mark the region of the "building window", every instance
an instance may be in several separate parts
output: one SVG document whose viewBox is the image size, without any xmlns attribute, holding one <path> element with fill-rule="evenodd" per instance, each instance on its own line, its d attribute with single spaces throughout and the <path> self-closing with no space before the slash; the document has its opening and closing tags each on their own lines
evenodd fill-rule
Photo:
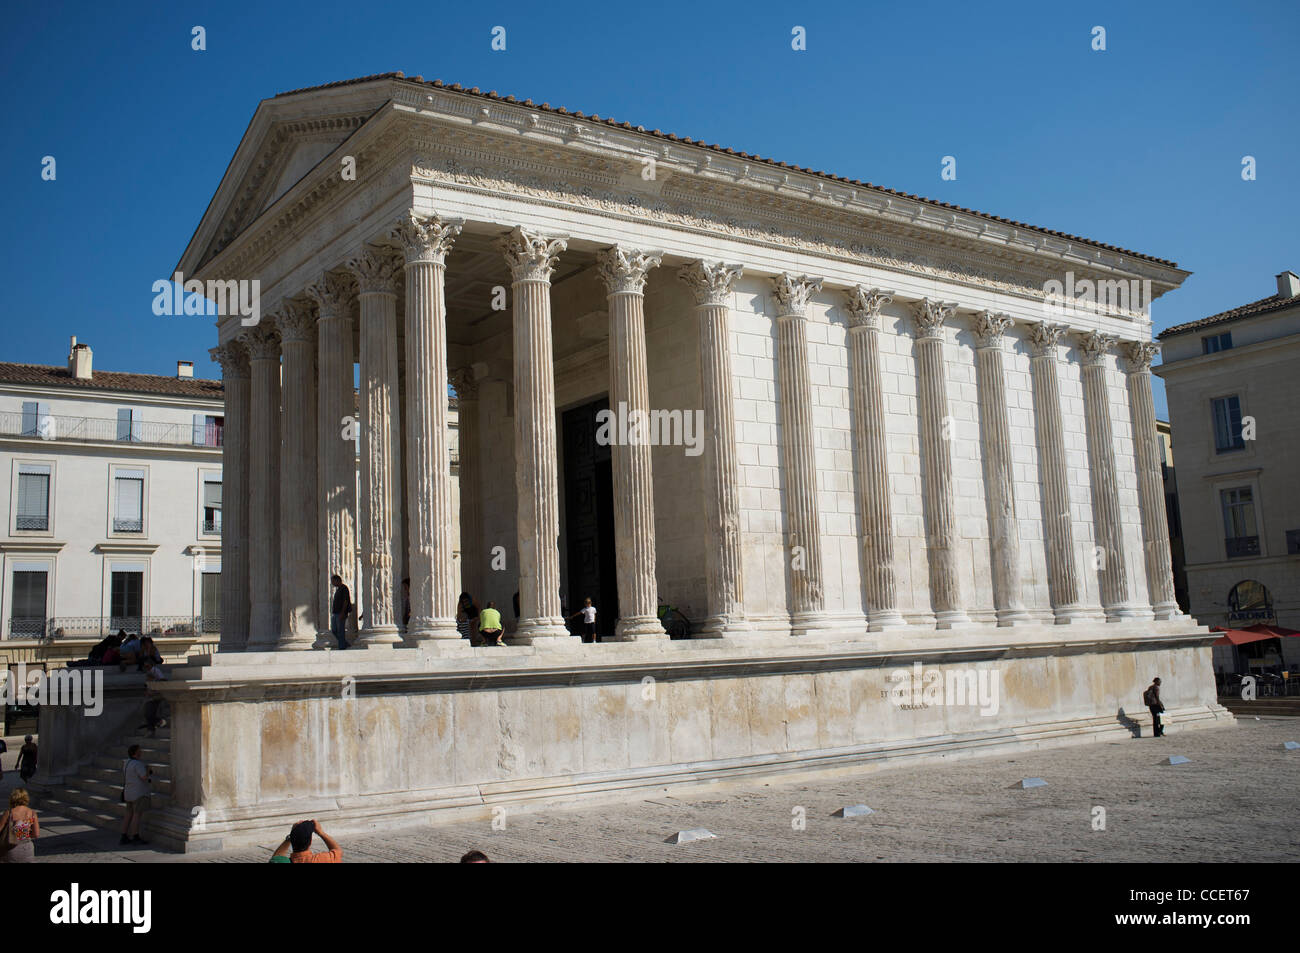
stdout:
<svg viewBox="0 0 1300 953">
<path fill-rule="evenodd" d="M 205 477 L 202 485 L 203 495 L 203 517 L 202 530 L 205 535 L 220 535 L 222 531 L 222 480 L 218 477 Z"/>
<path fill-rule="evenodd" d="M 116 440 L 124 442 L 143 442 L 143 421 L 138 418 L 135 411 L 130 408 L 118 408 L 117 413 L 117 421 Z"/>
<path fill-rule="evenodd" d="M 1300 555 L 1300 529 L 1286 530 L 1286 535 L 1287 553 L 1290 555 Z"/>
<path fill-rule="evenodd" d="M 113 532 L 118 533 L 144 533 L 144 470 L 116 470 L 114 476 L 114 489 Z"/>
<path fill-rule="evenodd" d="M 1252 489 L 1248 486 L 1220 490 L 1224 518 L 1226 555 L 1228 559 L 1249 556 L 1256 556 L 1260 554 Z"/>
<path fill-rule="evenodd" d="M 22 422 L 21 435 L 27 437 L 39 437 L 43 439 L 55 439 L 55 422 L 50 413 L 50 407 L 48 403 L 32 401 L 23 401 L 22 406 Z"/>
<path fill-rule="evenodd" d="M 1245 445 L 1242 432 L 1240 401 L 1238 395 L 1212 399 L 1216 453 L 1223 453 L 1243 449 Z"/>
<path fill-rule="evenodd" d="M 110 627 L 113 632 L 124 629 L 129 633 L 142 633 L 143 597 L 143 571 L 112 571 L 111 576 L 110 601 Z"/>
<path fill-rule="evenodd" d="M 199 414 L 195 414 L 193 418 L 193 429 L 192 442 L 194 446 L 211 447 L 215 448 L 223 446 L 224 417 Z"/>
<path fill-rule="evenodd" d="M 1208 354 L 1215 353 L 1232 348 L 1231 332 L 1224 332 L 1219 334 L 1207 336 L 1202 338 L 1203 354 Z"/>
<path fill-rule="evenodd" d="M 11 638 L 38 638 L 44 634 L 46 623 L 48 572 L 44 570 L 14 570 L 13 575 L 9 634 Z"/>
<path fill-rule="evenodd" d="M 201 574 L 201 620 L 203 633 L 219 633 L 221 616 L 221 573 L 206 572 Z"/>
<path fill-rule="evenodd" d="M 46 531 L 50 529 L 49 514 L 51 467 L 47 465 L 19 464 L 17 495 L 17 509 L 14 528 L 19 531 Z"/>
<path fill-rule="evenodd" d="M 1228 596 L 1228 622 L 1240 624 L 1271 623 L 1275 622 L 1273 605 L 1269 591 L 1261 582 L 1247 579 L 1240 582 L 1233 587 Z"/>
</svg>

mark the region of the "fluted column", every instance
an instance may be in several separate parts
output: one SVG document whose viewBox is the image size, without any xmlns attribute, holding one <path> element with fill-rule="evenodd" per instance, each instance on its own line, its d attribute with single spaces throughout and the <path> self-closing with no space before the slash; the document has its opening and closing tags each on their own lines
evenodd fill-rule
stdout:
<svg viewBox="0 0 1300 953">
<path fill-rule="evenodd" d="M 518 227 L 500 245 L 513 274 L 512 294 L 514 341 L 515 441 L 520 610 L 516 639 L 528 643 L 569 636 L 560 613 L 558 493 L 550 280 L 559 254 L 568 246 L 565 239 L 542 236 Z"/>
<path fill-rule="evenodd" d="M 482 469 L 479 446 L 479 399 L 478 384 L 470 367 L 463 367 L 451 372 L 451 379 L 458 401 L 458 440 L 460 509 L 459 516 L 462 588 L 471 594 L 481 606 L 484 591 L 483 580 L 484 567 L 483 528 L 481 494 Z"/>
<path fill-rule="evenodd" d="M 1019 530 L 1014 497 L 1011 441 L 1008 416 L 1003 349 L 1003 333 L 1013 322 L 1008 315 L 982 311 L 975 318 L 972 330 L 976 339 L 976 367 L 986 502 L 991 544 L 993 594 L 998 625 L 1006 626 L 1031 621 L 1021 601 L 1021 572 Z"/>
<path fill-rule="evenodd" d="M 751 631 L 745 617 L 740 522 L 739 486 L 729 324 L 730 299 L 734 286 L 742 271 L 741 266 L 699 261 L 680 269 L 679 276 L 695 294 L 700 347 L 701 403 L 704 416 L 703 472 L 706 522 L 705 568 L 707 585 L 706 602 L 708 615 L 699 634 L 708 637 L 722 637 Z"/>
<path fill-rule="evenodd" d="M 274 651 L 280 638 L 280 522 L 279 495 L 281 452 L 280 421 L 281 399 L 280 352 L 279 336 L 269 321 L 245 331 L 241 337 L 250 358 L 249 502 L 248 516 L 250 549 L 248 558 L 250 605 L 248 650 Z"/>
<path fill-rule="evenodd" d="M 969 622 L 962 604 L 960 541 L 956 526 L 950 441 L 953 431 L 946 390 L 943 325 L 955 313 L 956 305 L 924 299 L 913 306 L 917 330 L 916 353 L 925 518 L 927 525 L 927 546 L 931 599 L 938 629 Z"/>
<path fill-rule="evenodd" d="M 397 623 L 400 619 L 400 540 L 395 528 L 401 512 L 400 449 L 397 442 L 400 428 L 396 303 L 397 275 L 402 263 L 385 250 L 370 250 L 349 264 L 358 276 L 360 307 L 361 423 L 361 477 L 360 530 L 362 565 L 362 610 L 365 616 L 359 640 L 368 647 L 390 646 L 400 642 Z"/>
<path fill-rule="evenodd" d="M 355 420 L 353 338 L 350 303 L 355 291 L 355 280 L 344 274 L 326 273 L 319 282 L 307 289 L 318 305 L 318 403 L 317 426 L 318 545 L 319 565 L 315 583 L 319 597 L 317 649 L 337 646 L 329 630 L 332 591 L 329 577 L 338 573 L 355 598 L 358 594 L 355 573 L 357 534 L 354 512 L 356 500 L 356 442 L 348 436 L 354 431 L 345 427 L 345 417 Z"/>
<path fill-rule="evenodd" d="M 444 640 L 460 642 L 455 620 L 456 606 L 452 498 L 449 439 L 447 343 L 445 292 L 445 258 L 462 227 L 460 222 L 449 222 L 410 213 L 393 232 L 405 250 L 406 298 L 405 332 L 407 379 L 406 417 L 407 421 L 406 473 L 411 617 L 407 627 L 407 637 L 417 641 Z"/>
<path fill-rule="evenodd" d="M 249 497 L 250 377 L 249 355 L 245 347 L 236 340 L 209 351 L 212 358 L 220 363 L 223 371 L 224 417 L 222 458 L 223 510 L 222 515 L 220 652 L 242 651 L 248 643 L 250 613 L 249 590 Z"/>
<path fill-rule="evenodd" d="M 1150 367 L 1161 345 L 1153 342 L 1127 342 L 1124 346 L 1127 363 L 1127 386 L 1138 477 L 1139 506 L 1141 514 L 1146 576 L 1151 607 L 1157 620 L 1173 619 L 1179 615 L 1175 594 L 1161 464 L 1162 458 L 1155 420 Z"/>
<path fill-rule="evenodd" d="M 1108 354 L 1115 341 L 1113 336 L 1088 331 L 1077 339 L 1084 366 L 1082 370 L 1089 463 L 1095 531 L 1094 554 L 1100 585 L 1102 606 L 1108 621 L 1137 616 L 1130 604 L 1121 523 L 1113 436 L 1106 376 Z"/>
<path fill-rule="evenodd" d="M 312 648 L 318 636 L 319 580 L 317 505 L 317 420 L 315 355 L 315 317 L 309 306 L 290 300 L 275 317 L 282 343 L 282 390 L 280 504 L 281 621 L 278 648 L 282 650 L 304 650 Z"/>
<path fill-rule="evenodd" d="M 890 490 L 887 463 L 887 439 L 879 353 L 880 310 L 893 298 L 893 292 L 856 286 L 848 292 L 848 342 L 850 386 L 852 400 L 856 493 L 861 545 L 862 573 L 867 595 L 869 628 L 874 631 L 906 624 L 897 606 Z"/>
<path fill-rule="evenodd" d="M 1087 615 L 1080 603 L 1078 570 L 1076 565 L 1057 364 L 1059 340 L 1065 331 L 1065 326 L 1030 322 L 1031 373 L 1044 523 L 1049 598 L 1057 624 L 1066 624 Z"/>
<path fill-rule="evenodd" d="M 598 253 L 597 270 L 606 287 L 610 322 L 610 404 L 614 414 L 629 421 L 629 440 L 611 442 L 617 587 L 620 615 L 614 631 L 617 641 L 634 641 L 649 638 L 667 638 L 657 613 L 657 597 L 653 478 L 649 427 L 649 402 L 644 319 L 644 288 L 648 271 L 660 264 L 661 255 L 617 247 Z"/>
<path fill-rule="evenodd" d="M 791 568 L 793 597 L 791 634 L 798 637 L 825 626 L 823 576 L 817 493 L 814 431 L 807 347 L 806 314 L 808 300 L 821 286 L 821 278 L 797 277 L 784 273 L 774 280 L 774 295 L 777 307 L 777 367 L 782 429 L 783 466 L 786 480 L 786 510 L 788 533 L 788 562 Z"/>
</svg>

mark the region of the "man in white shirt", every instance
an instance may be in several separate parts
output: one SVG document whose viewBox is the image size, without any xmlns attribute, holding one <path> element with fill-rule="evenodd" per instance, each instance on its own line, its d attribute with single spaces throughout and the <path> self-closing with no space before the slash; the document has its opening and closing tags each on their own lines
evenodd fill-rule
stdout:
<svg viewBox="0 0 1300 953">
<path fill-rule="evenodd" d="M 582 608 L 568 617 L 570 620 L 582 616 L 582 640 L 584 643 L 601 642 L 596 625 L 596 619 L 597 609 L 593 606 L 591 597 L 586 597 Z"/>
</svg>

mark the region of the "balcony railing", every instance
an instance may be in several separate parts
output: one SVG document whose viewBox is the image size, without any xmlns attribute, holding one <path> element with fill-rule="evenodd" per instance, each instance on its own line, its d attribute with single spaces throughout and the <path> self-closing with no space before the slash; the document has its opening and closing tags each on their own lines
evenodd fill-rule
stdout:
<svg viewBox="0 0 1300 953">
<path fill-rule="evenodd" d="M 218 520 L 203 520 L 203 534 L 208 535 L 221 535 L 222 529 L 222 523 Z"/>
<path fill-rule="evenodd" d="M 220 632 L 220 619 L 212 615 L 200 617 L 182 616 L 136 616 L 57 617 L 47 619 L 39 617 L 18 617 L 7 619 L 5 637 L 14 640 L 52 641 L 64 638 L 99 638 L 122 631 L 132 634 L 159 636 L 188 635 Z"/>
<path fill-rule="evenodd" d="M 222 444 L 222 429 L 210 426 L 203 427 L 201 440 L 195 441 L 196 429 L 192 422 L 167 423 L 163 422 L 132 420 L 129 425 L 115 418 L 105 418 L 51 415 L 42 415 L 33 419 L 32 415 L 19 412 L 2 412 L 0 416 L 0 436 L 15 436 L 54 441 L 99 442 L 176 446 L 192 446 L 219 449 Z"/>
<path fill-rule="evenodd" d="M 44 531 L 49 529 L 48 515 L 35 516 L 18 514 L 15 519 L 15 528 L 20 531 Z"/>
<path fill-rule="evenodd" d="M 1261 555 L 1258 536 L 1246 536 L 1248 537 L 1229 538 L 1225 539 L 1226 556 L 1228 559 Z"/>
<path fill-rule="evenodd" d="M 143 520 L 137 519 L 128 519 L 114 518 L 113 523 L 113 531 L 117 533 L 143 533 Z"/>
</svg>

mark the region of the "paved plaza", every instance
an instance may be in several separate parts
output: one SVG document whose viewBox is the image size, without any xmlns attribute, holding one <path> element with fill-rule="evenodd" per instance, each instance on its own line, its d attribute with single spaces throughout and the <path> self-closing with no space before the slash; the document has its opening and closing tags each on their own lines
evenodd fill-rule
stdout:
<svg viewBox="0 0 1300 953">
<path fill-rule="evenodd" d="M 497 862 L 614 861 L 817 862 L 910 861 L 1267 862 L 1300 860 L 1294 793 L 1300 774 L 1300 750 L 1286 751 L 1284 741 L 1300 741 L 1300 720 L 1243 715 L 1234 727 L 1178 731 L 1176 724 L 1164 739 L 1141 738 L 885 769 L 835 777 L 751 782 L 722 789 L 641 796 L 623 802 L 507 814 L 503 831 L 487 821 L 439 825 L 342 840 L 346 862 L 447 862 L 476 847 Z M 186 856 L 143 849 L 119 850 L 116 835 L 50 816 L 43 816 L 39 859 L 49 862 L 259 862 L 276 846 Z M 674 831 L 706 827 L 718 838 L 679 846 L 664 843 Z M 836 809 L 861 802 L 875 810 L 870 816 L 847 820 L 831 817 Z M 1024 777 L 1043 777 L 1048 786 L 1023 791 L 1016 784 Z M 1096 806 L 1105 808 L 1105 830 L 1093 830 Z M 5 758 L 5 787 L 13 784 L 12 753 Z M 1161 763 L 1171 755 L 1186 755 L 1190 763 L 1173 766 Z M 795 831 L 796 808 L 803 808 L 807 826 Z"/>
</svg>

